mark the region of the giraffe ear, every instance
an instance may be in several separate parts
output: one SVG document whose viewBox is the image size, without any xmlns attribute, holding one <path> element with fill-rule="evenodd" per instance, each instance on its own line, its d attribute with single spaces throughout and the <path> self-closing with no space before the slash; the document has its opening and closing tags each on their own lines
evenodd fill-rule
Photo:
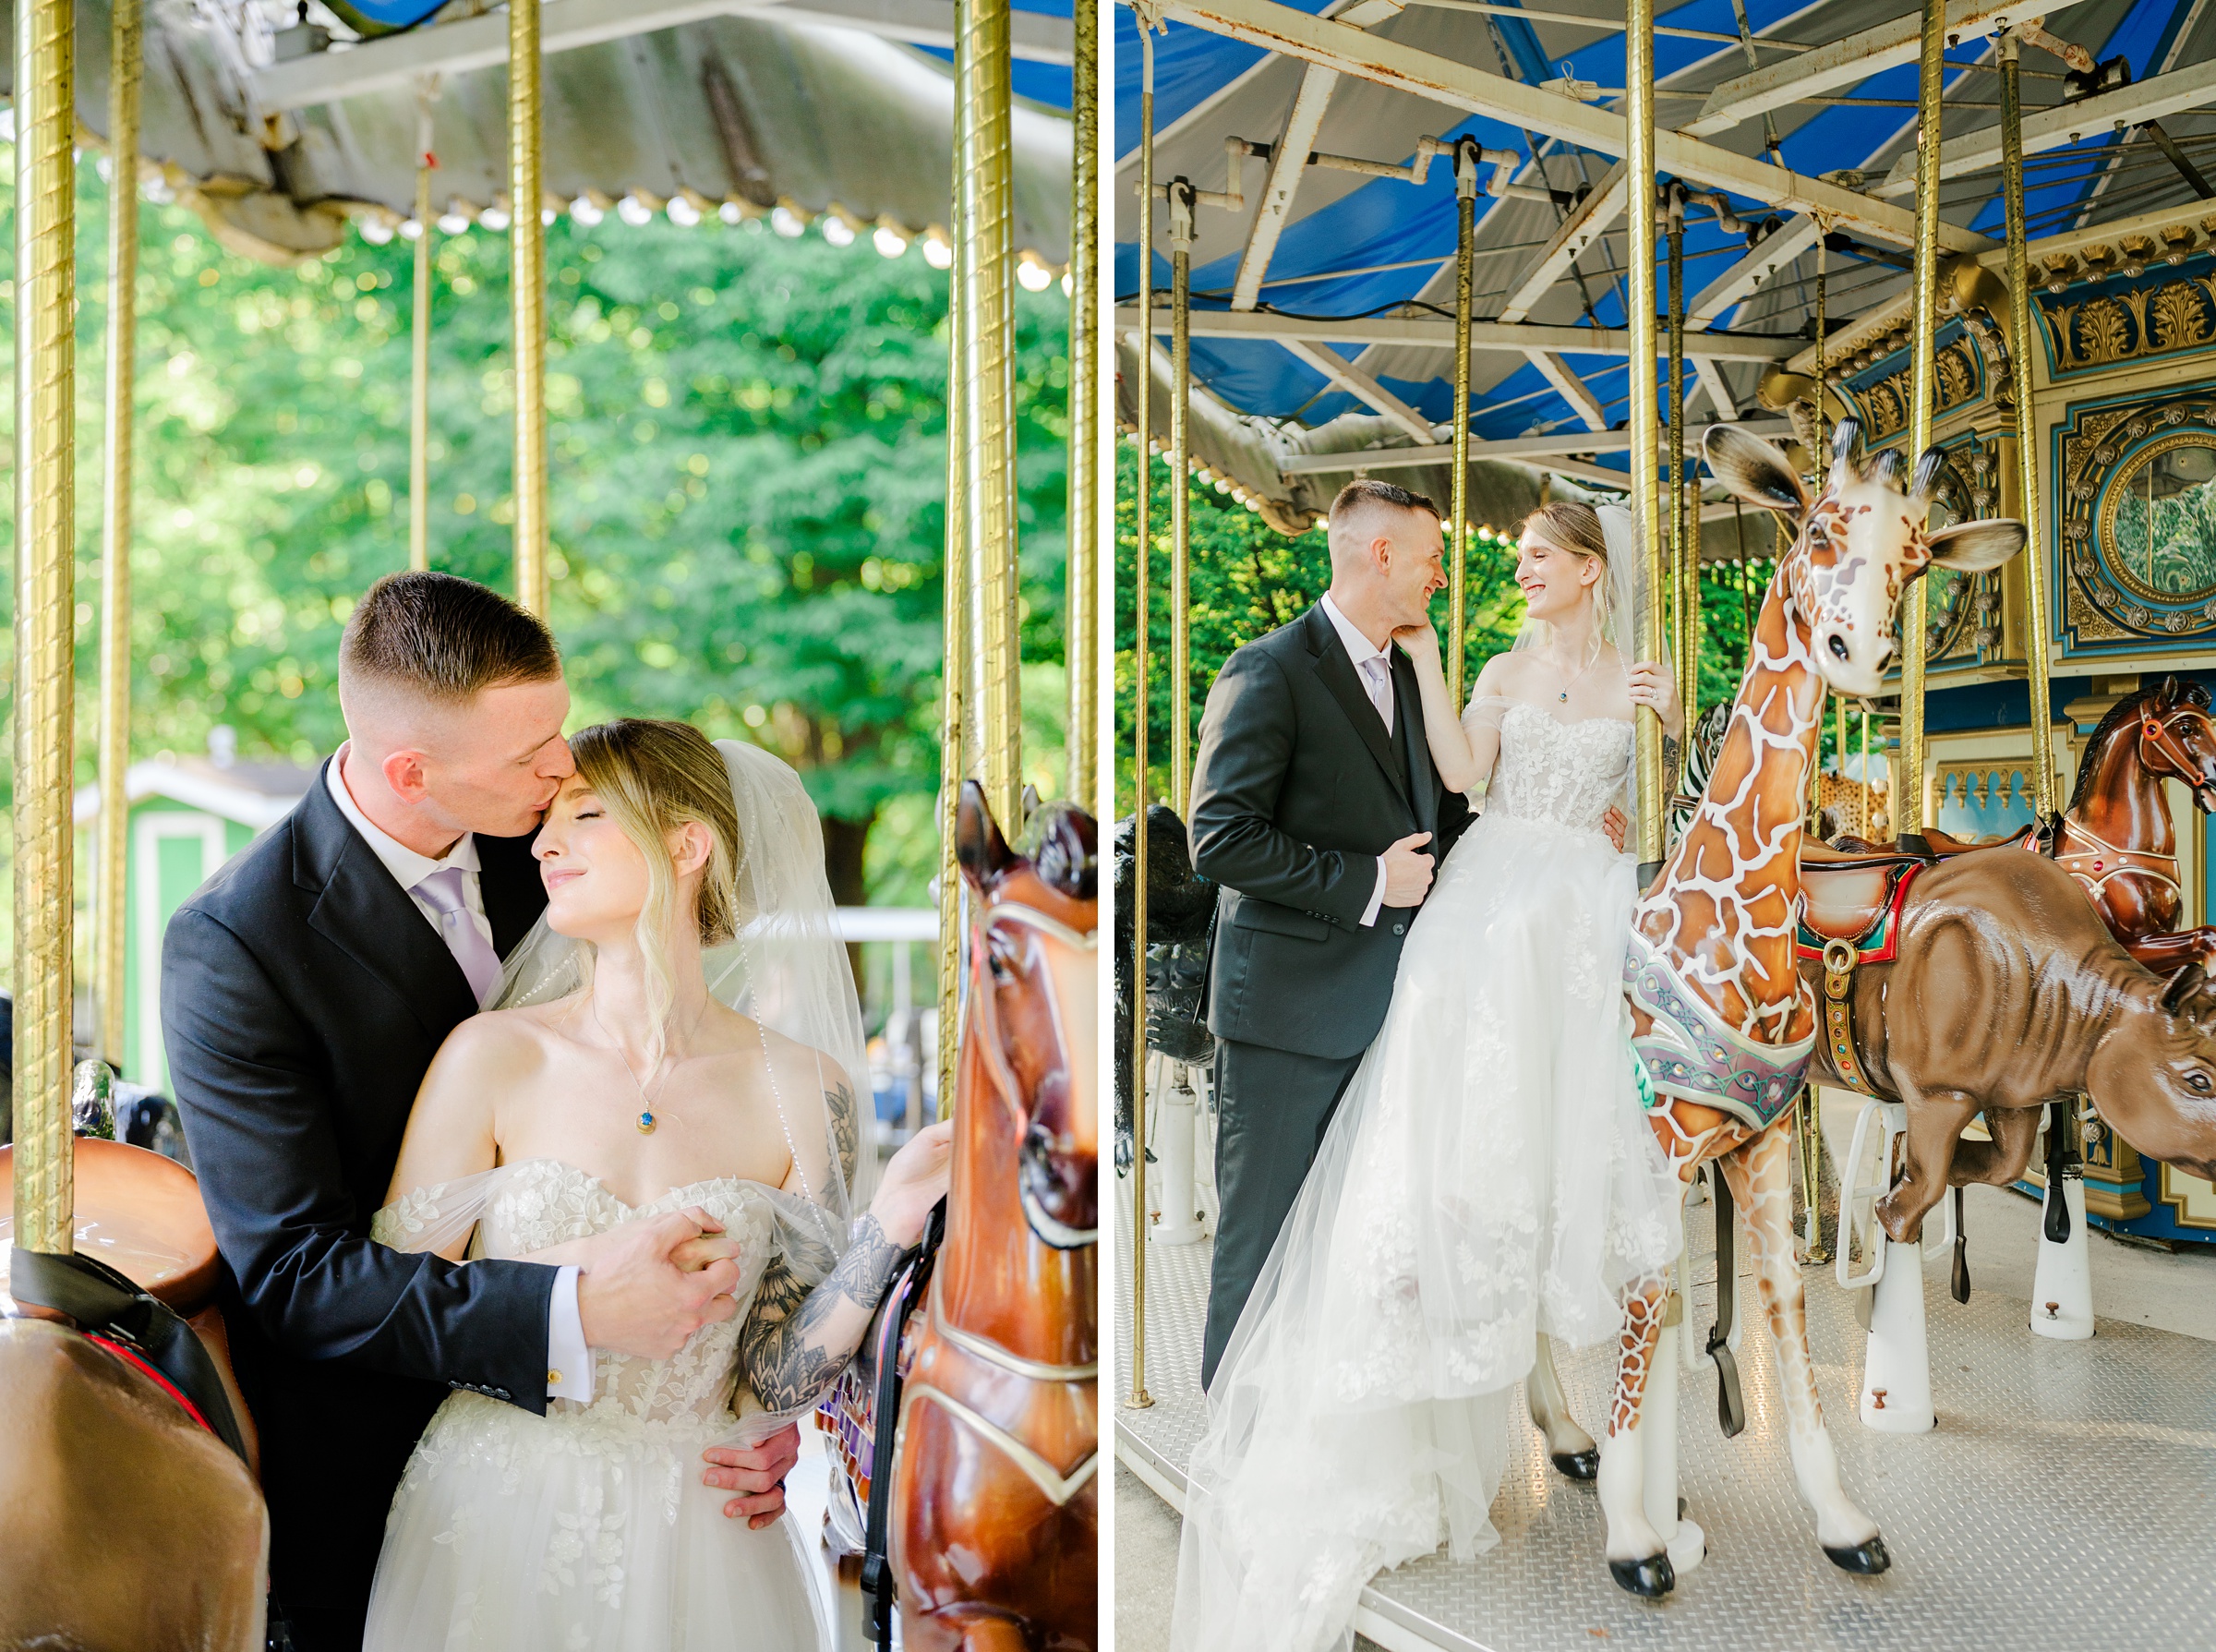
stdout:
<svg viewBox="0 0 2216 1652">
<path fill-rule="evenodd" d="M 2026 546 L 2028 534 L 2022 522 L 2012 519 L 1994 519 L 1960 523 L 1931 534 L 1931 565 L 1963 573 L 1983 573 L 2001 566 Z"/>
<path fill-rule="evenodd" d="M 1806 514 L 1812 501 L 1803 484 L 1778 448 L 1731 425 L 1717 423 L 1705 428 L 1703 447 L 1711 474 L 1733 495 L 1748 503 L 1783 512 L 1797 525 Z"/>
</svg>

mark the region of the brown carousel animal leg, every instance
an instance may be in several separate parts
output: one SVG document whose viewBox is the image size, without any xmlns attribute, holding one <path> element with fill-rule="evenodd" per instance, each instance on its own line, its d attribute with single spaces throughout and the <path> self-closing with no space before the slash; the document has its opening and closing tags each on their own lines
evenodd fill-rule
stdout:
<svg viewBox="0 0 2216 1652">
<path fill-rule="evenodd" d="M 2040 1115 L 2037 1109 L 1996 1108 L 1985 1112 L 1990 1141 L 1960 1140 L 1955 1148 L 1946 1180 L 1957 1188 L 1974 1183 L 2006 1187 L 2020 1179 L 2028 1167 L 2036 1142 Z"/>
<path fill-rule="evenodd" d="M 1921 1091 L 1902 1079 L 1901 1088 L 1907 1112 L 1906 1152 L 1902 1173 L 1877 1203 L 1876 1212 L 1889 1237 L 1908 1244 L 1921 1239 L 1923 1219 L 1944 1199 L 1962 1132 L 1981 1108 L 1978 1099 L 1955 1089 Z"/>
<path fill-rule="evenodd" d="M 2198 928 L 2171 933 L 2138 935 L 2124 939 L 2125 948 L 2134 959 L 2153 973 L 2165 978 L 2190 964 L 2200 963 L 2205 971 L 2216 965 L 2216 928 Z"/>
<path fill-rule="evenodd" d="M 1816 1516 L 1819 1542 L 1835 1566 L 1858 1574 L 1874 1574 L 1889 1568 L 1889 1556 L 1875 1522 L 1849 1497 L 1840 1484 L 1837 1454 L 1824 1422 L 1807 1334 L 1804 1285 L 1793 1251 L 1790 1180 L 1793 1146 L 1788 1129 L 1772 1128 L 1720 1162 L 1725 1177 L 1744 1211 L 1757 1279 L 1777 1359 L 1779 1391 L 1787 1411 L 1791 1455 L 1800 1493 Z"/>
<path fill-rule="evenodd" d="M 1589 1483 L 1597 1477 L 1599 1455 L 1597 1442 L 1576 1422 L 1554 1363 L 1550 1339 L 1542 1333 L 1537 1337 L 1533 1366 L 1526 1379 L 1526 1397 L 1532 1422 L 1542 1431 L 1552 1465 L 1569 1479 Z"/>
</svg>

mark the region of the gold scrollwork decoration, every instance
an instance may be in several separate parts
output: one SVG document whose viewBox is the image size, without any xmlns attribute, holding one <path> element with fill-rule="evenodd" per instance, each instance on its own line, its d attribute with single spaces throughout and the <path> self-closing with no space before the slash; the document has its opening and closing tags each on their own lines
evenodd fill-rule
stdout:
<svg viewBox="0 0 2216 1652">
<path fill-rule="evenodd" d="M 2216 345 L 2216 278 L 2208 274 L 2180 275 L 2152 283 L 2145 283 L 2069 303 L 2041 299 L 2034 302 L 2047 331 L 2054 374 L 2065 376 Z"/>
</svg>

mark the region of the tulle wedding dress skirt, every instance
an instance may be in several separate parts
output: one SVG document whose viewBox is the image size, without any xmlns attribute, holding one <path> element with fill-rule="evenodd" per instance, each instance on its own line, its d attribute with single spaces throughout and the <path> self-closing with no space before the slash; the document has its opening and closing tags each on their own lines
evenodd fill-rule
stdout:
<svg viewBox="0 0 2216 1652">
<path fill-rule="evenodd" d="M 1678 1246 L 1677 1191 L 1640 1111 L 1619 981 L 1634 897 L 1634 867 L 1598 832 L 1501 809 L 1487 809 L 1455 848 L 1410 932 L 1385 1025 L 1357 1070 L 1210 1388 L 1210 1426 L 1192 1462 L 1172 1644 L 1182 1652 L 1303 1652 L 1348 1645 L 1356 1597 L 1374 1573 L 1449 1545 L 1464 1559 L 1497 1542 L 1487 1512 L 1508 1462 L 1514 1396 L 1541 1333 L 1575 1346 L 1615 1338 L 1621 1285 L 1666 1265 Z M 1605 760 L 1592 724 L 1548 731 L 1536 716 L 1518 742 L 1580 741 Z"/>
</svg>

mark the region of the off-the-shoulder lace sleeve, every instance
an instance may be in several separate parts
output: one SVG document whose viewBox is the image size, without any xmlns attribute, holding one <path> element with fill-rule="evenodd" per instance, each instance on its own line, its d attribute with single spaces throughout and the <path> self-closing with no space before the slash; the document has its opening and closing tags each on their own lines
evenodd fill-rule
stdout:
<svg viewBox="0 0 2216 1652">
<path fill-rule="evenodd" d="M 403 1252 L 442 1251 L 471 1234 L 489 1201 L 500 1168 L 414 1189 L 376 1212 L 372 1219 L 370 1236 L 375 1242 Z"/>
<path fill-rule="evenodd" d="M 1474 731 L 1480 729 L 1498 731 L 1507 710 L 1516 702 L 1507 696 L 1474 694 L 1465 709 L 1463 720 L 1465 729 Z"/>
</svg>

